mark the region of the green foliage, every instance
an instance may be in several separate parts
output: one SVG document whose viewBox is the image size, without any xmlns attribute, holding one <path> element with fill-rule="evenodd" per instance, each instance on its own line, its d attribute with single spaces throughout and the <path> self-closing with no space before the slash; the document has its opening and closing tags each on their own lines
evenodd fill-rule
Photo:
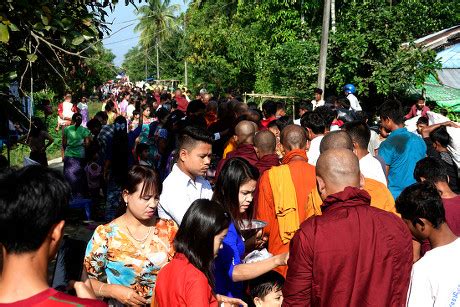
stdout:
<svg viewBox="0 0 460 307">
<path fill-rule="evenodd" d="M 191 68 L 191 79 L 196 88 L 206 86 L 211 90 L 221 92 L 228 86 L 240 92 L 249 91 L 290 95 L 301 97 L 311 96 L 312 89 L 316 87 L 323 11 L 321 1 L 271 0 L 257 1 L 251 0 L 210 0 L 193 2 L 187 11 L 186 52 Z M 370 106 L 383 96 L 403 92 L 407 87 L 421 84 L 429 73 L 439 67 L 433 51 L 425 51 L 410 44 L 403 48 L 403 43 L 410 42 L 419 37 L 456 25 L 460 14 L 460 2 L 452 0 L 442 1 L 423 0 L 379 1 L 340 1 L 336 0 L 336 17 L 337 31 L 330 34 L 326 86 L 328 93 L 340 94 L 340 88 L 347 83 L 353 83 L 357 86 L 360 98 Z"/>
<path fill-rule="evenodd" d="M 107 69 L 101 70 L 94 63 L 99 56 L 101 61 L 105 61 L 111 58 L 104 55 L 108 52 L 101 51 L 100 39 L 110 31 L 105 22 L 107 14 L 105 10 L 118 1 L 106 1 L 102 2 L 37 0 L 32 2 L 24 0 L 9 0 L 0 2 L 0 89 L 4 89 L 11 81 L 16 80 L 20 83 L 21 89 L 30 89 L 29 79 L 33 78 L 35 91 L 50 88 L 61 94 L 69 90 L 74 92 L 85 91 L 95 74 L 100 73 Z M 104 75 L 95 77 L 105 79 Z M 131 3 L 135 0 L 128 0 L 127 3 Z"/>
</svg>

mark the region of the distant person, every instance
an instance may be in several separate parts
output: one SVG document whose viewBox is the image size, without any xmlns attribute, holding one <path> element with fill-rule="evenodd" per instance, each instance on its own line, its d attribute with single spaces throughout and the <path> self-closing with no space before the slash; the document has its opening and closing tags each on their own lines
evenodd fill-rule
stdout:
<svg viewBox="0 0 460 307">
<path fill-rule="evenodd" d="M 276 102 L 275 102 L 271 100 L 268 100 L 263 103 L 262 108 L 264 118 L 261 122 L 261 128 L 268 128 L 268 125 L 271 121 L 276 120 L 276 116 L 277 106 Z"/>
<path fill-rule="evenodd" d="M 350 110 L 358 111 L 362 111 L 362 108 L 358 99 L 355 95 L 356 93 L 356 87 L 352 84 L 348 84 L 343 87 L 344 94 L 349 101 L 350 103 Z"/>
<path fill-rule="evenodd" d="M 256 135 L 254 141 L 254 147 L 257 155 L 259 159 L 255 165 L 261 175 L 267 170 L 274 166 L 278 166 L 280 164 L 278 155 L 276 153 L 276 138 L 274 134 L 267 130 L 262 131 L 258 131 Z"/>
<path fill-rule="evenodd" d="M 181 90 L 180 89 L 176 89 L 174 97 L 175 102 L 176 100 L 177 105 L 177 109 L 183 112 L 185 112 L 187 111 L 187 107 L 189 103 L 185 97 L 183 95 Z"/>
<path fill-rule="evenodd" d="M 163 184 L 164 186 L 160 201 L 159 212 L 159 216 L 166 219 L 173 219 L 179 226 L 185 213 L 193 201 L 200 198 L 211 199 L 213 191 L 210 184 L 205 178 L 207 171 L 210 166 L 212 150 L 213 135 L 205 130 L 190 126 L 183 129 L 180 135 L 177 153 L 178 158 L 172 169 L 171 173 L 167 176 Z"/>
<path fill-rule="evenodd" d="M 314 92 L 315 98 L 315 99 L 311 101 L 312 106 L 313 104 L 313 109 L 311 110 L 315 110 L 317 107 L 322 106 L 326 103 L 325 102 L 322 98 L 323 92 L 323 90 L 319 88 L 315 88 Z"/>
<path fill-rule="evenodd" d="M 26 142 L 30 149 L 31 150 L 29 158 L 39 163 L 44 166 L 48 166 L 48 163 L 46 153 L 46 149 L 53 144 L 54 140 L 51 135 L 47 132 L 46 128 L 42 120 L 37 117 L 33 117 L 31 124 L 31 128 Z"/>
<path fill-rule="evenodd" d="M 49 261 L 55 257 L 60 245 L 64 232 L 65 216 L 70 198 L 70 188 L 62 176 L 57 172 L 42 166 L 35 165 L 12 171 L 8 171 L 0 176 L 0 238 L 0 246 L 3 256 L 3 264 L 0 282 L 0 306 L 107 306 L 102 301 L 87 299 L 96 297 L 88 281 L 75 283 L 74 287 L 79 298 L 62 293 L 49 287 L 48 281 Z"/>
<path fill-rule="evenodd" d="M 301 226 L 291 241 L 287 275 L 283 290 L 285 306 L 399 306 L 405 305 L 412 264 L 412 242 L 410 233 L 400 218 L 393 214 L 370 206 L 370 195 L 359 187 L 363 184 L 360 175 L 358 158 L 348 149 L 331 149 L 321 154 L 316 167 L 317 175 L 316 179 L 319 192 L 323 201 L 322 215 L 309 218 Z"/>
<path fill-rule="evenodd" d="M 430 109 L 425 103 L 425 98 L 422 96 L 420 96 L 417 101 L 411 108 L 408 114 L 405 115 L 404 118 L 406 120 L 410 119 L 417 116 L 426 117 L 427 117 L 427 112 L 431 110 Z"/>
<path fill-rule="evenodd" d="M 301 125 L 301 119 L 305 113 L 310 112 L 314 109 L 313 108 L 312 103 L 303 101 L 299 104 L 298 111 L 299 118 L 294 120 L 294 124 L 299 125 Z"/>
<path fill-rule="evenodd" d="M 324 136 L 326 132 L 326 124 L 324 119 L 321 115 L 316 112 L 308 112 L 302 117 L 301 121 L 302 127 L 306 129 L 307 133 L 307 137 L 310 143 L 307 154 L 308 159 L 308 163 L 315 166 L 320 153 L 319 149 L 321 141 Z"/>
<path fill-rule="evenodd" d="M 64 129 L 62 141 L 62 145 L 65 150 L 63 162 L 64 162 L 64 174 L 72 189 L 72 196 L 76 198 L 83 197 L 86 192 L 86 175 L 84 170 L 85 156 L 85 149 L 89 146 L 91 138 L 91 132 L 86 128 L 82 126 L 82 115 L 79 113 L 75 113 L 72 117 L 72 124 Z"/>
<path fill-rule="evenodd" d="M 380 161 L 371 154 L 368 150 L 368 146 L 370 139 L 371 135 L 370 130 L 366 123 L 359 121 L 356 121 L 347 123 L 341 128 L 346 131 L 350 136 L 353 142 L 354 151 L 358 157 L 359 161 L 360 167 L 361 172 L 365 178 L 370 178 L 378 181 L 387 186 L 387 181 L 385 173 L 385 165 L 382 165 Z"/>
<path fill-rule="evenodd" d="M 258 157 L 255 150 L 254 145 L 254 139 L 257 128 L 256 124 L 249 121 L 243 120 L 236 125 L 235 130 L 234 140 L 237 145 L 236 149 L 232 151 L 227 154 L 225 159 L 220 160 L 217 166 L 215 177 L 216 176 L 217 178 L 222 168 L 228 159 L 236 157 L 242 158 L 249 162 L 254 167 L 258 161 Z"/>
<path fill-rule="evenodd" d="M 414 237 L 420 241 L 428 239 L 431 245 L 432 249 L 413 265 L 407 303 L 407 307 L 432 306 L 458 306 L 460 289 L 460 266 L 458 262 L 460 258 L 460 239 L 452 231 L 446 222 L 445 212 L 442 200 L 435 186 L 427 182 L 414 184 L 408 187 L 402 192 L 396 201 L 396 207 Z"/>
<path fill-rule="evenodd" d="M 388 186 L 395 200 L 404 188 L 414 183 L 413 173 L 416 163 L 426 156 L 426 146 L 423 140 L 414 134 L 410 132 L 404 127 L 403 120 L 403 116 L 401 104 L 397 101 L 393 100 L 389 100 L 382 104 L 379 110 L 380 119 L 383 127 L 392 133 L 379 145 L 378 154 L 385 162 L 387 170 Z"/>
</svg>

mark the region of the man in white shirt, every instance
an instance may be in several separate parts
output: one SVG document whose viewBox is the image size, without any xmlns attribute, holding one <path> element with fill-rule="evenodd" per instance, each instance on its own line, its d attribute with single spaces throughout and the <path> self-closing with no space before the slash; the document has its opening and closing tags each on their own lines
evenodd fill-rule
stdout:
<svg viewBox="0 0 460 307">
<path fill-rule="evenodd" d="M 359 160 L 360 170 L 364 177 L 373 179 L 382 183 L 387 187 L 387 182 L 385 173 L 381 163 L 368 151 L 368 146 L 371 136 L 370 129 L 367 124 L 361 121 L 353 121 L 345 124 L 342 128 L 344 130 L 348 133 L 352 140 L 355 154 L 356 154 Z"/>
<path fill-rule="evenodd" d="M 212 199 L 212 189 L 210 184 L 204 177 L 210 165 L 212 150 L 213 135 L 207 131 L 191 126 L 184 128 L 179 139 L 178 155 L 178 159 L 172 170 L 163 183 L 163 190 L 160 197 L 160 203 L 158 211 L 160 218 L 173 219 L 179 226 L 183 217 L 193 201 L 203 198 L 208 199 Z"/>
<path fill-rule="evenodd" d="M 307 131 L 307 137 L 310 142 L 309 148 L 307 153 L 308 163 L 315 166 L 320 154 L 320 145 L 321 141 L 324 136 L 326 129 L 326 124 L 324 119 L 321 115 L 314 111 L 312 112 L 305 113 L 301 120 L 301 124 Z"/>
<path fill-rule="evenodd" d="M 414 184 L 404 189 L 396 201 L 396 207 L 414 237 L 421 242 L 429 239 L 432 250 L 428 251 L 422 258 L 413 265 L 407 301 L 407 306 L 460 306 L 460 239 L 454 234 L 446 223 L 445 212 L 441 197 L 435 186 L 430 183 L 424 182 Z"/>
<path fill-rule="evenodd" d="M 352 84 L 346 84 L 343 89 L 346 97 L 349 100 L 350 104 L 350 109 L 354 110 L 355 112 L 358 111 L 362 111 L 362 109 L 358 100 L 358 99 L 354 94 L 356 93 L 356 89 L 354 85 Z"/>
<path fill-rule="evenodd" d="M 301 124 L 301 119 L 304 114 L 313 110 L 312 105 L 311 103 L 307 102 L 301 102 L 298 109 L 299 118 L 294 120 L 293 123 L 300 126 Z"/>
<path fill-rule="evenodd" d="M 313 106 L 313 110 L 315 110 L 317 107 L 322 106 L 326 103 L 325 102 L 322 98 L 323 90 L 319 88 L 315 88 L 314 95 L 315 93 L 315 99 L 311 101 L 311 102 Z"/>
</svg>

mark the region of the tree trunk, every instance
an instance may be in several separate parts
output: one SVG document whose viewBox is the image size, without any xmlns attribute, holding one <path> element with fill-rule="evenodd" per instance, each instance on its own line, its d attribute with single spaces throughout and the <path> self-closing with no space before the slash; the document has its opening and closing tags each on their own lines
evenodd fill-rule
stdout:
<svg viewBox="0 0 460 307">
<path fill-rule="evenodd" d="M 330 18 L 331 0 L 325 0 L 324 3 L 323 17 L 322 32 L 321 40 L 320 57 L 319 65 L 318 82 L 318 88 L 322 89 L 324 94 L 325 85 L 326 71 L 326 66 L 327 54 L 328 42 L 329 30 Z"/>
</svg>

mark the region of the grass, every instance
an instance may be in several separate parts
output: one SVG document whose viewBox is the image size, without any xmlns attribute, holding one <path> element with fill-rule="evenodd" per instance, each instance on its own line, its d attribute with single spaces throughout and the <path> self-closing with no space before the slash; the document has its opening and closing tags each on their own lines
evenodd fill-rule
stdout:
<svg viewBox="0 0 460 307">
<path fill-rule="evenodd" d="M 48 147 L 47 152 L 47 156 L 48 160 L 56 159 L 61 157 L 61 151 L 62 137 L 60 131 L 56 132 L 55 130 L 57 123 L 57 115 L 53 114 L 48 118 L 46 122 L 48 126 L 48 131 L 54 140 L 53 144 Z M 17 144 L 12 146 L 10 153 L 10 166 L 22 166 L 23 164 L 24 157 L 29 157 L 30 153 L 30 149 L 27 145 L 21 144 Z M 92 118 L 97 112 L 101 110 L 102 103 L 97 101 L 88 103 L 89 117 Z M 5 145 L 2 149 L 2 155 L 7 156 L 7 149 Z M 42 117 L 39 113 L 37 116 Z"/>
</svg>

